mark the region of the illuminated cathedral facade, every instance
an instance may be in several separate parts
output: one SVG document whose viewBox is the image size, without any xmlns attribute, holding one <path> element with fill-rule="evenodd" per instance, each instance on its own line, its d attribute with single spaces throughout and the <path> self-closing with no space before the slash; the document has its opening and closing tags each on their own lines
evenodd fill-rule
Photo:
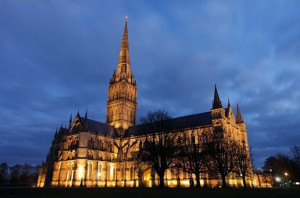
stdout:
<svg viewBox="0 0 300 198">
<path fill-rule="evenodd" d="M 139 187 L 142 181 L 143 186 L 149 187 L 158 185 L 159 180 L 153 169 L 146 169 L 141 175 L 138 170 L 139 163 L 133 158 L 139 149 L 139 142 L 143 140 L 143 134 L 138 131 L 137 118 L 137 83 L 131 70 L 130 65 L 127 23 L 126 18 L 117 68 L 113 73 L 109 83 L 108 91 L 106 117 L 106 123 L 89 119 L 87 112 L 82 117 L 79 112 L 74 119 L 70 118 L 68 127 L 62 127 L 56 131 L 53 141 L 45 162 L 40 170 L 37 183 L 37 187 L 77 187 L 81 186 L 90 187 Z M 173 133 L 189 133 L 193 131 L 201 132 L 204 131 L 213 131 L 217 128 L 222 128 L 226 133 L 230 133 L 232 138 L 234 138 L 249 151 L 246 126 L 244 122 L 238 106 L 235 117 L 229 102 L 227 108 L 223 108 L 221 101 L 218 94 L 217 88 L 215 86 L 214 99 L 212 107 L 209 111 L 197 114 L 174 118 L 171 121 L 176 124 L 173 128 Z M 182 171 L 177 175 L 174 175 L 172 171 L 167 170 L 165 176 L 165 185 L 169 187 L 190 187 L 190 180 L 193 176 L 189 173 Z M 208 173 L 201 173 L 201 185 L 206 185 L 212 187 L 217 187 L 221 185 L 221 179 Z M 242 179 L 231 173 L 227 178 L 229 185 L 238 187 L 243 185 Z M 247 184 L 254 187 L 257 183 L 254 175 L 250 174 L 247 178 Z"/>
</svg>

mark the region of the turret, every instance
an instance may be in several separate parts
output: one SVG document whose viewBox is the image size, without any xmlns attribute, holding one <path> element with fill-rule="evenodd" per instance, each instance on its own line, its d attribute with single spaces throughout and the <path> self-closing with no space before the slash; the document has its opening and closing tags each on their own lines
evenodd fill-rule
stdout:
<svg viewBox="0 0 300 198">
<path fill-rule="evenodd" d="M 229 98 L 228 99 L 228 104 L 225 114 L 228 119 L 235 121 L 235 120 L 232 109 Z"/>
<path fill-rule="evenodd" d="M 217 87 L 215 84 L 214 94 L 214 98 L 212 107 L 211 112 L 212 118 L 212 122 L 214 129 L 215 132 L 222 132 L 224 131 L 223 127 L 225 123 L 225 110 L 222 106 L 222 105 L 218 92 Z"/>
<path fill-rule="evenodd" d="M 215 85 L 214 97 L 212 110 L 213 109 L 215 109 L 222 108 L 222 104 L 220 99 L 219 96 L 216 84 Z"/>
<path fill-rule="evenodd" d="M 246 146 L 248 148 L 247 132 L 246 125 L 244 122 L 242 115 L 240 111 L 239 105 L 237 105 L 236 121 L 236 122 L 240 129 L 241 133 L 241 140 L 244 146 Z"/>
<path fill-rule="evenodd" d="M 236 123 L 243 123 L 243 121 L 244 123 L 243 118 L 240 111 L 238 104 L 237 105 L 237 110 L 236 119 Z"/>
<path fill-rule="evenodd" d="M 88 131 L 88 114 L 87 109 L 85 114 L 84 121 L 84 125 L 83 129 L 84 131 Z"/>
<path fill-rule="evenodd" d="M 70 115 L 69 124 L 69 131 L 71 129 L 72 125 L 72 114 Z"/>
</svg>

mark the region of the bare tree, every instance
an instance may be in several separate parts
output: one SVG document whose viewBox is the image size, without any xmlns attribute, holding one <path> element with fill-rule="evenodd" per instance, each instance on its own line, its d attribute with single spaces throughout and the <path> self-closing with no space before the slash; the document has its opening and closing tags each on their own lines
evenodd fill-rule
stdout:
<svg viewBox="0 0 300 198">
<path fill-rule="evenodd" d="M 223 133 L 216 133 L 209 143 L 206 158 L 207 158 L 206 163 L 208 169 L 214 173 L 219 174 L 221 175 L 222 183 L 222 187 L 227 187 L 226 178 L 227 175 L 232 172 L 237 166 L 237 160 L 238 146 L 235 140 L 231 139 L 228 137 Z"/>
<path fill-rule="evenodd" d="M 146 171 L 150 168 L 148 164 L 144 162 L 143 157 L 144 159 L 143 152 L 140 152 L 141 148 L 142 150 L 142 140 L 140 140 L 139 148 L 139 152 L 134 156 L 135 161 L 135 165 L 139 183 L 139 187 L 144 187 L 143 182 L 143 176 Z"/>
<path fill-rule="evenodd" d="M 142 127 L 145 134 L 145 140 L 140 150 L 140 154 L 142 160 L 155 170 L 155 171 L 159 177 L 160 182 L 158 186 L 162 188 L 165 187 L 164 183 L 164 179 L 165 171 L 169 168 L 173 161 L 175 155 L 176 155 L 178 148 L 176 145 L 176 139 L 177 133 L 170 133 L 171 126 L 170 125 L 170 118 L 171 118 L 167 112 L 163 110 L 159 110 L 152 112 L 148 112 L 147 116 L 140 119 L 140 123 L 144 126 Z"/>
<path fill-rule="evenodd" d="M 16 186 L 20 186 L 22 185 L 21 182 L 20 178 L 22 173 L 22 165 L 17 164 L 17 165 L 10 167 L 9 166 L 10 176 L 10 181 L 11 185 Z"/>
<path fill-rule="evenodd" d="M 263 169 L 265 173 L 272 173 L 273 183 L 279 185 L 279 183 L 274 181 L 275 176 L 282 176 L 284 177 L 286 181 L 289 180 L 293 181 L 292 182 L 296 181 L 300 178 L 299 167 L 296 162 L 287 155 L 285 154 L 279 153 L 275 155 L 267 158 L 264 163 Z M 283 182 L 287 184 L 283 184 L 288 186 L 290 184 L 287 182 Z M 285 175 L 286 172 L 289 175 Z"/>
<path fill-rule="evenodd" d="M 9 178 L 9 168 L 7 163 L 1 163 L 0 166 L 0 186 L 4 186 L 7 182 Z"/>
<path fill-rule="evenodd" d="M 246 181 L 246 176 L 250 175 L 251 173 L 251 161 L 249 153 L 247 150 L 248 149 L 244 146 L 238 146 L 238 149 L 236 158 L 236 162 L 237 166 L 236 169 L 236 173 L 242 177 L 243 183 L 244 188 L 247 188 Z"/>
<path fill-rule="evenodd" d="M 129 152 L 132 147 L 137 143 L 137 140 L 133 141 L 132 143 L 131 138 L 130 136 L 128 140 L 124 145 L 125 146 L 127 146 L 125 150 L 124 156 L 125 162 L 125 169 L 127 169 L 127 162 L 129 159 Z M 125 183 L 124 183 L 126 187 L 126 176 L 125 178 Z"/>
<path fill-rule="evenodd" d="M 183 170 L 187 172 L 195 175 L 196 179 L 196 187 L 200 188 L 201 187 L 200 180 L 200 174 L 204 172 L 207 172 L 207 169 L 205 161 L 206 148 L 205 144 L 207 140 L 208 136 L 208 133 L 202 133 L 201 131 L 197 130 L 190 133 L 185 132 L 182 138 L 182 140 L 178 139 L 180 145 L 182 145 L 180 151 L 180 155 L 182 158 L 180 162 L 183 169 Z"/>
<path fill-rule="evenodd" d="M 177 186 L 175 187 L 180 188 L 180 174 L 183 169 L 182 165 L 182 161 L 181 158 L 176 158 L 170 166 L 170 169 L 173 174 L 174 175 L 176 176 L 177 184 Z"/>
<path fill-rule="evenodd" d="M 291 151 L 293 156 L 293 160 L 297 163 L 298 166 L 300 166 L 300 146 L 293 145 L 295 146 L 291 147 Z"/>
<path fill-rule="evenodd" d="M 118 145 L 115 141 L 114 144 L 114 146 L 118 149 L 117 156 L 118 161 L 121 161 L 125 157 L 123 153 L 125 152 L 123 151 L 125 147 L 129 144 L 129 141 L 127 141 L 124 145 L 123 143 L 123 139 L 121 136 L 120 141 L 120 142 Z"/>
</svg>

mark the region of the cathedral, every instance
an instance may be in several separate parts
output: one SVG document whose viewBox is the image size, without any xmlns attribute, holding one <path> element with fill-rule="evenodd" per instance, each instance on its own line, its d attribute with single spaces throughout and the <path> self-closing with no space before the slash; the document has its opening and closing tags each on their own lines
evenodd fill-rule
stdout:
<svg viewBox="0 0 300 198">
<path fill-rule="evenodd" d="M 68 127 L 61 127 L 56 131 L 49 151 L 47 157 L 40 170 L 37 183 L 37 187 L 78 187 L 82 186 L 89 187 L 138 187 L 141 181 L 145 187 L 157 186 L 159 181 L 156 175 L 150 167 L 142 173 L 142 179 L 139 179 L 138 164 L 133 156 L 139 151 L 139 144 L 133 144 L 142 141 L 143 134 L 138 130 L 137 119 L 137 83 L 131 70 L 130 66 L 130 62 L 128 38 L 127 19 L 126 18 L 117 67 L 109 81 L 106 114 L 106 122 L 100 122 L 95 120 L 89 119 L 87 111 L 82 117 L 79 112 L 74 119 L 70 118 Z M 234 116 L 232 108 L 228 101 L 228 106 L 224 109 L 218 94 L 217 88 L 215 87 L 212 107 L 206 112 L 174 118 L 171 119 L 173 124 L 172 129 L 174 133 L 179 132 L 203 131 L 206 130 L 213 131 L 217 128 L 221 127 L 224 131 L 229 133 L 249 151 L 246 126 L 238 105 L 236 111 L 236 116 Z M 179 173 L 180 181 L 172 171 L 167 170 L 164 179 L 167 187 L 190 187 L 190 182 L 191 174 L 183 171 Z M 201 177 L 201 185 L 205 184 L 210 187 L 216 187 L 220 186 L 220 178 L 211 176 L 207 173 L 205 177 Z M 231 175 L 227 178 L 229 186 L 237 187 L 243 185 L 241 178 Z M 257 182 L 253 173 L 252 175 L 247 177 L 247 184 L 250 186 L 256 186 Z"/>
</svg>

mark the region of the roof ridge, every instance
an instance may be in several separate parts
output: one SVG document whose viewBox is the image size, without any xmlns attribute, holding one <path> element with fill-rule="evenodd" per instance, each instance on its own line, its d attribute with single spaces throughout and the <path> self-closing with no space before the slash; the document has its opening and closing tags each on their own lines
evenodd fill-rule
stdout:
<svg viewBox="0 0 300 198">
<path fill-rule="evenodd" d="M 198 115 L 208 113 L 210 113 L 210 111 L 205 112 L 199 113 L 183 116 L 171 118 L 172 119 L 174 119 L 186 117 Z"/>
</svg>

